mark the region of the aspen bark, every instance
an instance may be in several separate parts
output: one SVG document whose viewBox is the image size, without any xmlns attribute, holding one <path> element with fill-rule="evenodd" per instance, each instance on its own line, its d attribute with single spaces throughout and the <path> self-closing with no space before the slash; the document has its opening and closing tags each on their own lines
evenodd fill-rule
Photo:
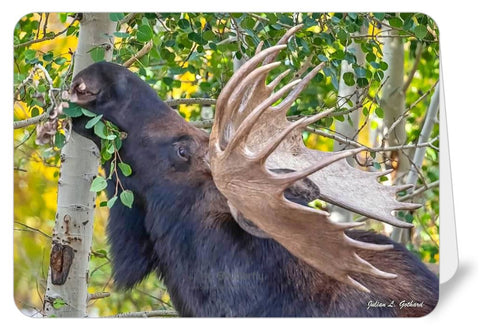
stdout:
<svg viewBox="0 0 480 333">
<path fill-rule="evenodd" d="M 348 86 L 345 82 L 343 78 L 344 73 L 351 72 L 354 74 L 355 80 L 357 79 L 352 67 L 345 59 L 341 63 L 341 69 L 339 83 L 339 88 L 337 98 L 337 107 L 349 108 L 348 99 L 355 105 L 359 102 L 359 89 L 358 85 Z M 342 121 L 336 119 L 334 123 L 336 132 L 341 134 L 349 139 L 353 140 L 355 135 L 357 134 L 359 122 L 359 110 L 355 110 L 349 114 L 351 123 L 346 119 Z M 353 213 L 341 207 L 335 206 L 332 209 L 332 213 L 331 217 L 334 221 L 341 222 L 353 221 Z M 365 65 L 365 55 L 359 44 L 352 42 L 346 49 L 355 56 L 357 60 L 357 64 L 361 66 Z M 335 140 L 334 143 L 334 151 L 339 151 L 346 148 L 351 148 Z M 359 33 L 355 33 L 354 35 L 364 35 L 367 31 L 366 26 L 362 26 Z M 353 166 L 352 158 L 346 160 Z"/>
<path fill-rule="evenodd" d="M 67 317 L 83 317 L 87 316 L 88 283 L 90 247 L 92 242 L 93 222 L 96 193 L 90 191 L 91 182 L 97 174 L 99 165 L 99 150 L 93 142 L 72 131 L 71 136 L 61 152 L 61 170 L 58 185 L 57 211 L 54 230 L 52 236 L 52 245 L 49 270 L 43 308 L 44 316 Z M 80 29 L 77 49 L 75 53 L 74 75 L 89 65 L 93 63 L 89 51 L 97 47 L 105 48 L 105 60 L 111 60 L 113 51 L 112 35 L 115 30 L 116 24 L 109 19 L 108 13 L 98 13 L 92 14 L 84 13 L 80 22 Z"/>
<path fill-rule="evenodd" d="M 390 36 L 382 39 L 384 44 L 383 51 L 384 56 L 383 60 L 388 64 L 388 68 L 385 72 L 385 84 L 383 88 L 382 97 L 380 101 L 381 106 L 384 112 L 384 124 L 389 129 L 398 119 L 402 117 L 405 111 L 405 95 L 403 91 L 404 81 L 404 44 L 401 37 L 396 36 L 397 31 L 384 32 Z M 405 119 L 402 119 L 389 134 L 388 139 L 388 145 L 391 146 L 403 145 L 406 140 Z M 399 151 L 396 160 L 396 180 L 400 180 L 408 171 L 410 167 L 410 163 L 407 156 Z"/>
</svg>

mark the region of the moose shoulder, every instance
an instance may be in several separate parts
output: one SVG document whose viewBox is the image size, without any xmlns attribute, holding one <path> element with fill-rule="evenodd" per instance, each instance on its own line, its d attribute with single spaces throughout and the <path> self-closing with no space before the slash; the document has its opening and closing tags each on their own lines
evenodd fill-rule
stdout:
<svg viewBox="0 0 480 333">
<path fill-rule="evenodd" d="M 309 233 L 315 248 L 305 249 L 296 247 L 304 235 L 292 233 L 290 239 L 268 224 L 250 201 L 230 190 L 214 172 L 225 172 L 218 163 L 224 157 L 212 150 L 213 145 L 223 153 L 242 129 L 241 124 L 233 124 L 234 134 L 222 132 L 223 121 L 216 118 L 217 138 L 210 139 L 206 133 L 192 126 L 160 100 L 154 90 L 127 69 L 111 63 L 96 63 L 78 74 L 73 80 L 70 100 L 114 123 L 128 135 L 120 152 L 122 159 L 132 165 L 133 175 L 120 181 L 135 192 L 135 202 L 132 210 L 118 204 L 111 208 L 107 230 L 116 285 L 129 289 L 154 270 L 163 279 L 176 309 L 183 316 L 420 316 L 432 311 L 438 300 L 438 279 L 413 255 L 402 246 L 381 235 L 347 228 L 331 231 L 332 235 L 356 247 L 346 256 L 341 249 L 322 248 L 316 239 L 318 228 Z M 281 193 L 288 202 L 302 208 L 319 193 L 319 184 L 301 177 L 291 181 Z M 270 168 L 270 174 L 281 179 L 298 175 L 298 169 Z M 321 266 L 315 259 L 316 248 L 320 258 L 324 251 L 337 251 L 342 254 Z M 422 307 L 400 309 L 398 304 L 403 301 L 421 302 Z M 295 215 L 288 215 L 292 226 L 317 222 L 295 220 Z M 319 221 L 330 227 L 326 214 L 319 213 Z M 256 61 L 271 58 L 273 50 L 263 54 Z M 229 98 L 228 85 L 219 100 Z M 77 122 L 76 129 L 88 136 Z M 229 100 L 232 107 L 238 106 L 235 100 Z M 236 170 L 249 176 L 249 170 Z M 272 193 L 264 192 L 265 201 Z M 233 146 L 231 153 L 239 157 Z M 244 66 L 256 66 L 249 61 Z M 281 227 L 287 222 L 279 221 Z"/>
</svg>

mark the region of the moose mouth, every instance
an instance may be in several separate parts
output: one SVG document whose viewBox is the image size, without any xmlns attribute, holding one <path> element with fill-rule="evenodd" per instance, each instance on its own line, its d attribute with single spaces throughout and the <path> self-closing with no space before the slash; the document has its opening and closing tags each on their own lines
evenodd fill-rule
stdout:
<svg viewBox="0 0 480 333">
<path fill-rule="evenodd" d="M 77 83 L 72 84 L 72 86 L 70 90 L 70 94 L 69 101 L 81 105 L 85 105 L 95 100 L 97 95 L 101 91 L 93 91 L 88 89 L 86 84 L 82 81 Z"/>
</svg>

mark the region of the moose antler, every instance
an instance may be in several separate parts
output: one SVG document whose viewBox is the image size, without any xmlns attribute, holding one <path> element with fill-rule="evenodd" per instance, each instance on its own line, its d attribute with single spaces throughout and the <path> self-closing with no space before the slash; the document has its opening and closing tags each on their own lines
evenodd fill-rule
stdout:
<svg viewBox="0 0 480 333">
<path fill-rule="evenodd" d="M 397 219 L 391 214 L 393 210 L 418 208 L 418 205 L 398 202 L 394 195 L 406 186 L 388 187 L 378 183 L 377 178 L 385 173 L 362 171 L 349 166 L 345 159 L 358 153 L 365 148 L 352 149 L 339 152 L 322 152 L 305 148 L 301 134 L 302 128 L 330 114 L 330 110 L 290 123 L 286 118 L 286 113 L 300 93 L 324 65 L 319 65 L 301 79 L 293 81 L 274 92 L 276 86 L 290 71 L 284 72 L 268 84 L 264 84 L 268 73 L 281 64 L 273 61 L 280 51 L 285 48 L 288 38 L 303 26 L 299 25 L 290 29 L 276 45 L 261 51 L 262 44 L 257 49 L 256 55 L 244 64 L 230 79 L 218 98 L 214 125 L 211 132 L 209 152 L 213 178 L 218 188 L 227 199 L 233 211 L 238 211 L 296 256 L 327 275 L 365 291 L 369 290 L 349 276 L 353 272 L 365 273 L 381 278 L 395 278 L 395 275 L 378 270 L 354 252 L 358 249 L 380 251 L 391 249 L 390 245 L 370 244 L 354 240 L 345 235 L 344 231 L 362 223 L 336 223 L 329 220 L 327 213 L 294 203 L 285 198 L 284 191 L 295 182 L 307 177 L 318 186 L 321 199 L 396 226 L 407 227 L 412 226 Z M 271 171 L 278 168 L 295 170 L 289 173 L 278 174 Z M 272 106 L 288 92 L 290 92 L 278 105 Z"/>
</svg>

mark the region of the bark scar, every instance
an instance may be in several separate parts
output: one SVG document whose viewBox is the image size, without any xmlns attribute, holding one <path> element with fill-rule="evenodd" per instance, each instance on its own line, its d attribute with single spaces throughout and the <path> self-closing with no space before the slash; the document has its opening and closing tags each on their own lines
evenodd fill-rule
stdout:
<svg viewBox="0 0 480 333">
<path fill-rule="evenodd" d="M 54 285 L 63 285 L 67 279 L 71 265 L 73 261 L 74 256 L 74 252 L 73 248 L 67 245 L 63 245 L 55 241 L 54 240 L 53 244 L 50 257 L 51 279 Z"/>
</svg>

